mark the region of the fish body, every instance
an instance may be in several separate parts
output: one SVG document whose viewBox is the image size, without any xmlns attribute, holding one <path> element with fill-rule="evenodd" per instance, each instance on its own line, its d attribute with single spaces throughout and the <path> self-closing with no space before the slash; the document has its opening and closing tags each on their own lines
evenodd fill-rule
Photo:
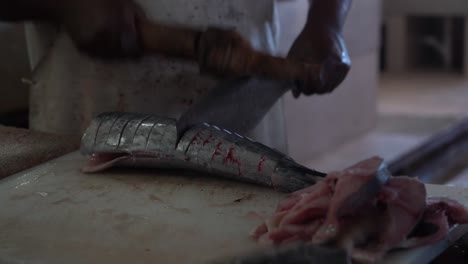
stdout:
<svg viewBox="0 0 468 264">
<path fill-rule="evenodd" d="M 323 179 L 325 174 L 302 166 L 286 155 L 264 145 L 242 136 L 208 124 L 202 124 L 191 128 L 182 135 L 178 135 L 176 120 L 153 115 L 111 112 L 101 114 L 94 118 L 82 137 L 81 146 L 81 154 L 92 157 L 91 162 L 83 171 L 88 172 L 97 172 L 113 166 L 139 166 L 159 168 L 173 168 L 194 170 L 224 177 L 240 181 L 249 182 L 273 188 L 285 192 L 296 191 L 310 186 Z"/>
</svg>

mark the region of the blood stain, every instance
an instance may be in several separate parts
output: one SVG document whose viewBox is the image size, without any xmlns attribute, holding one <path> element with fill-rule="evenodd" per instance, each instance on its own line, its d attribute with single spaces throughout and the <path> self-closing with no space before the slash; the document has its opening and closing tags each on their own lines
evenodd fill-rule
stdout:
<svg viewBox="0 0 468 264">
<path fill-rule="evenodd" d="M 216 146 L 216 148 L 214 152 L 213 153 L 211 160 L 213 161 L 216 156 L 221 155 L 221 154 L 220 150 L 221 151 L 222 142 L 219 142 Z"/>
<path fill-rule="evenodd" d="M 230 148 L 226 157 L 224 158 L 223 163 L 224 164 L 226 165 L 228 163 L 236 164 L 238 168 L 238 174 L 239 176 L 242 175 L 241 170 L 241 164 L 239 159 L 234 156 L 234 153 L 235 147 L 230 147 Z"/>
<path fill-rule="evenodd" d="M 263 165 L 266 160 L 266 157 L 263 155 L 260 160 L 258 164 L 257 172 L 258 170 L 258 172 L 262 172 L 263 170 Z"/>
</svg>

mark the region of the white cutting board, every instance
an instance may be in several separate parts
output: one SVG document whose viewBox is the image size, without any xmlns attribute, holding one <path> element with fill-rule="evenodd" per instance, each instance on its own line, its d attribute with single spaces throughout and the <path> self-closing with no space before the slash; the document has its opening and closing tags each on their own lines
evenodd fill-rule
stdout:
<svg viewBox="0 0 468 264">
<path fill-rule="evenodd" d="M 160 263 L 198 263 L 218 257 L 253 250 L 257 245 L 248 236 L 249 231 L 259 223 L 257 219 L 250 217 L 249 211 L 267 215 L 274 211 L 276 205 L 285 195 L 268 189 L 229 181 L 209 179 L 205 177 L 183 176 L 173 174 L 131 170 L 88 175 L 79 173 L 79 169 L 86 161 L 76 152 L 25 172 L 0 181 L 0 263 Z M 422 263 L 428 259 L 428 253 L 441 253 L 450 242 L 445 241 L 429 248 L 407 252 L 393 256 L 392 263 Z M 450 194 L 457 194 L 459 199 L 468 204 L 467 195 L 449 190 Z M 452 232 L 452 240 L 458 239 L 467 227 Z M 429 193 L 435 193 L 432 187 L 428 185 Z"/>
</svg>

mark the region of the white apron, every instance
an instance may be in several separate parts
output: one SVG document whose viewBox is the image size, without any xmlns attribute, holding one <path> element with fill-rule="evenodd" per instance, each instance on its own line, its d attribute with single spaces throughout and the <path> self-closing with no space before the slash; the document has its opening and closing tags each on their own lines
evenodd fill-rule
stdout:
<svg viewBox="0 0 468 264">
<path fill-rule="evenodd" d="M 30 124 L 32 129 L 56 133 L 81 135 L 92 117 L 104 111 L 119 111 L 148 113 L 177 118 L 209 91 L 217 83 L 213 79 L 199 75 L 197 65 L 179 61 L 148 56 L 139 62 L 121 62 L 112 64 L 94 61 L 78 53 L 69 38 L 64 33 L 43 32 L 49 30 L 38 25 L 28 25 L 27 34 L 31 65 L 34 70 L 30 101 Z M 275 54 L 278 43 L 278 24 L 274 0 L 139 0 L 149 18 L 161 22 L 198 26 L 218 25 L 223 26 L 233 26 L 258 49 Z M 252 138 L 278 150 L 287 152 L 283 106 L 282 99 L 272 109 L 256 129 L 248 135 Z"/>
</svg>

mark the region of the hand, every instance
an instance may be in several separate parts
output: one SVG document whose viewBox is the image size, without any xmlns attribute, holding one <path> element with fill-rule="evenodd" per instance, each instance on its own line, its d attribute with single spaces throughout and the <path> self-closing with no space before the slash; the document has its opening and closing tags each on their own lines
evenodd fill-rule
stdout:
<svg viewBox="0 0 468 264">
<path fill-rule="evenodd" d="M 300 82 L 293 91 L 293 95 L 297 98 L 302 94 L 306 95 L 319 94 L 325 94 L 331 92 L 340 85 L 347 75 L 351 66 L 351 62 L 341 33 L 334 30 L 325 28 L 320 24 L 314 28 L 310 28 L 306 31 L 302 32 L 293 44 L 287 57 L 314 64 L 320 64 L 322 67 L 322 72 L 320 78 L 311 78 L 311 81 Z"/>
<path fill-rule="evenodd" d="M 62 5 L 58 10 L 59 14 L 57 16 L 63 25 L 78 49 L 90 56 L 109 59 L 111 58 L 132 57 L 141 54 L 141 46 L 138 27 L 138 20 L 144 17 L 144 14 L 138 5 L 131 0 L 67 0 L 61 1 Z"/>
</svg>

